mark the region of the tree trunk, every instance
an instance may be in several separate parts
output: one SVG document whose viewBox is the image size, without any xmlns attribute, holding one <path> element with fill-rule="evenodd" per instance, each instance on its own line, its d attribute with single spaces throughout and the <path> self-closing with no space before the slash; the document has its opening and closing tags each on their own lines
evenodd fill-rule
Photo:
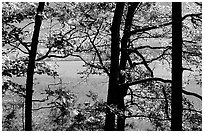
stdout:
<svg viewBox="0 0 204 133">
<path fill-rule="evenodd" d="M 120 67 L 120 71 L 123 70 L 123 72 L 126 68 L 126 63 L 129 55 L 126 50 L 128 47 L 128 41 L 130 37 L 129 33 L 131 29 L 132 21 L 132 20 L 134 16 L 135 9 L 138 7 L 139 3 L 140 2 L 135 2 L 137 3 L 130 3 L 129 7 L 128 5 L 128 10 L 125 22 L 125 26 L 122 39 L 121 42 L 121 50 Z M 118 92 L 119 92 L 117 103 L 118 108 L 121 112 L 122 114 L 118 116 L 117 123 L 117 130 L 120 131 L 124 131 L 125 129 L 125 120 L 124 113 L 125 109 L 124 102 L 124 96 L 126 96 L 128 88 L 128 86 L 126 87 L 120 87 Z M 125 83 L 125 75 L 122 75 L 120 72 L 119 79 L 119 84 L 121 84 Z"/>
<path fill-rule="evenodd" d="M 39 33 L 40 32 L 40 28 L 42 21 L 42 14 L 44 7 L 44 2 L 40 2 L 38 7 L 37 9 L 37 13 L 35 17 L 35 23 L 33 37 L 32 36 L 31 50 L 29 52 L 29 61 L 27 71 L 26 89 L 25 106 L 25 130 L 28 131 L 32 131 L 32 102 L 33 84 L 33 78 L 35 65 L 35 61 L 37 49 Z"/>
<path fill-rule="evenodd" d="M 108 106 L 106 112 L 105 129 L 106 131 L 110 131 L 115 130 L 115 116 L 114 112 L 111 111 L 110 106 L 112 105 L 116 106 L 117 98 L 118 81 L 119 75 L 119 50 L 120 32 L 120 27 L 123 11 L 124 7 L 124 3 L 120 3 L 120 2 L 116 4 L 116 7 L 113 20 L 112 22 L 111 33 L 111 64 L 109 82 L 109 86 L 107 100 L 107 104 L 109 107 Z"/>
<path fill-rule="evenodd" d="M 172 5 L 172 100 L 171 122 L 171 130 L 174 131 L 181 131 L 182 129 L 182 21 L 181 2 L 173 2 Z"/>
</svg>

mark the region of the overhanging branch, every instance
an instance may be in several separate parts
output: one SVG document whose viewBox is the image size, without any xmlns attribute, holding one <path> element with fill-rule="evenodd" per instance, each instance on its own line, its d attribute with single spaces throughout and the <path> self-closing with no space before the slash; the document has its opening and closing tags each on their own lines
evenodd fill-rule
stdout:
<svg viewBox="0 0 204 133">
<path fill-rule="evenodd" d="M 166 83 L 170 83 L 173 81 L 171 80 L 159 78 L 149 78 L 147 79 L 143 79 L 132 82 L 128 83 L 120 84 L 120 86 L 130 86 L 142 83 L 153 81 L 158 81 Z"/>
<path fill-rule="evenodd" d="M 129 35 L 130 35 L 130 36 L 135 34 L 139 32 L 143 32 L 148 31 L 159 28 L 171 25 L 172 23 L 173 22 L 169 22 L 167 23 L 158 25 L 149 27 L 145 27 L 140 29 L 138 29 L 131 31 Z M 182 21 L 186 19 L 188 17 L 199 17 L 203 14 L 202 13 L 198 13 L 196 14 L 188 14 L 182 17 Z"/>
<path fill-rule="evenodd" d="M 153 71 L 151 69 L 148 65 L 145 59 L 140 52 L 136 49 L 135 48 L 135 53 L 144 61 L 142 61 L 144 65 L 150 73 L 151 77 L 154 77 Z"/>
<path fill-rule="evenodd" d="M 202 96 L 198 94 L 184 90 L 182 90 L 182 93 L 186 95 L 190 95 L 194 96 L 198 98 L 202 101 Z"/>
</svg>

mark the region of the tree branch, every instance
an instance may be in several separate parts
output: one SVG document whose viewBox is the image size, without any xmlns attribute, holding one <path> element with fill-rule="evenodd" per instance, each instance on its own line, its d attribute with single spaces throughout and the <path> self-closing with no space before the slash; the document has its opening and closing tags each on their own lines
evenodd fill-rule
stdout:
<svg viewBox="0 0 204 133">
<path fill-rule="evenodd" d="M 19 29 L 21 29 L 21 31 L 27 27 L 28 26 L 35 23 L 36 22 L 31 22 L 27 24 L 23 27 Z"/>
<path fill-rule="evenodd" d="M 62 56 L 58 55 L 48 55 L 47 58 L 52 58 L 50 57 L 59 58 L 65 58 L 73 54 L 67 54 L 65 55 L 60 55 Z"/>
<path fill-rule="evenodd" d="M 161 47 L 154 47 L 147 45 L 143 46 L 141 46 L 137 47 L 132 50 L 133 49 L 128 49 L 126 50 L 134 51 L 135 49 L 139 50 L 138 49 L 150 48 L 148 49 L 168 49 L 173 48 L 171 46 Z"/>
<path fill-rule="evenodd" d="M 50 99 L 47 97 L 49 97 L 48 95 L 46 98 L 39 100 L 35 99 L 31 101 L 34 102 L 44 102 Z"/>
<path fill-rule="evenodd" d="M 195 2 L 196 4 L 202 7 L 202 2 L 198 3 L 200 2 Z"/>
<path fill-rule="evenodd" d="M 50 47 L 44 56 L 43 56 L 35 60 L 38 61 L 39 61 L 44 59 L 48 57 L 48 56 L 51 51 L 52 47 Z"/>
<path fill-rule="evenodd" d="M 18 49 L 19 50 L 23 53 L 25 54 L 29 54 L 29 53 L 25 51 L 20 48 L 19 49 L 19 45 L 14 45 L 9 43 L 9 45 L 13 47 L 14 48 Z"/>
<path fill-rule="evenodd" d="M 198 113 L 202 114 L 202 111 L 197 110 L 188 108 L 183 108 L 183 110 L 193 111 Z"/>
<path fill-rule="evenodd" d="M 102 59 L 98 50 L 94 43 L 98 34 L 99 34 L 100 30 L 101 27 L 103 23 L 102 22 L 97 30 L 97 31 L 96 35 L 95 35 L 93 40 L 91 40 L 90 36 L 89 36 L 87 32 L 87 34 L 90 41 L 96 53 L 100 63 L 102 67 L 108 76 L 109 76 L 109 71 L 108 70 L 104 65 Z"/>
<path fill-rule="evenodd" d="M 159 78 L 146 78 L 148 79 L 143 79 L 135 81 L 128 83 L 120 84 L 120 86 L 130 86 L 142 83 L 153 81 L 158 81 L 166 83 L 170 83 L 173 81 L 171 80 Z"/>
<path fill-rule="evenodd" d="M 72 56 L 80 58 L 85 64 L 90 66 L 94 68 L 101 69 L 105 70 L 104 69 L 102 66 L 96 65 L 92 63 L 90 63 L 88 62 L 79 55 L 73 55 L 75 54 L 71 55 Z M 107 75 L 109 76 L 110 74 L 108 71 Z"/>
<path fill-rule="evenodd" d="M 57 106 L 46 106 L 44 107 L 37 108 L 35 109 L 31 109 L 34 111 L 44 109 L 56 107 Z"/>
<path fill-rule="evenodd" d="M 131 31 L 130 32 L 129 36 L 133 35 L 139 32 L 143 32 L 155 29 L 160 28 L 166 26 L 168 26 L 172 24 L 172 22 L 168 22 L 168 23 L 157 25 L 158 26 L 145 27 L 141 29 L 142 28 Z M 202 15 L 202 13 L 199 13 L 195 14 L 188 14 L 184 16 L 183 15 L 182 21 L 186 19 L 188 17 L 198 17 Z"/>
<path fill-rule="evenodd" d="M 134 52 L 144 61 L 142 61 L 144 65 L 150 73 L 151 77 L 154 77 L 153 72 L 149 66 L 148 65 L 145 59 L 142 55 L 142 53 L 141 55 L 137 49 L 134 50 Z"/>
<path fill-rule="evenodd" d="M 171 120 L 169 118 L 165 119 L 155 117 L 150 115 L 148 116 L 144 115 L 140 115 L 136 114 L 137 115 L 129 115 L 124 117 L 126 118 L 139 117 L 145 117 L 151 119 L 156 119 L 162 121 Z"/>
<path fill-rule="evenodd" d="M 162 87 L 162 91 L 164 95 L 165 101 L 166 102 L 165 105 L 165 112 L 168 119 L 170 119 L 170 117 L 168 111 L 168 100 L 166 92 L 164 88 L 165 87 Z"/>
<path fill-rule="evenodd" d="M 172 47 L 168 46 L 166 48 L 162 53 L 162 54 L 157 57 L 154 58 L 150 60 L 147 60 L 146 63 L 151 63 L 153 61 L 157 60 L 161 58 L 165 55 L 168 55 L 164 53 L 170 49 Z M 142 62 L 134 63 L 134 65 L 136 65 L 143 64 L 143 60 Z M 135 52 L 134 48 L 133 50 L 130 51 Z"/>
<path fill-rule="evenodd" d="M 198 98 L 202 101 L 202 96 L 198 94 L 191 92 L 187 91 L 183 89 L 182 92 L 182 93 L 186 95 L 190 95 L 194 96 Z"/>
<path fill-rule="evenodd" d="M 133 93 L 131 89 L 128 90 L 131 90 L 130 94 L 126 94 L 131 96 L 131 104 L 133 104 L 133 99 L 132 101 L 134 95 L 135 98 L 136 97 L 144 99 L 158 100 L 165 100 L 165 98 L 160 97 L 156 97 L 142 96 L 138 95 Z"/>
<path fill-rule="evenodd" d="M 130 86 L 142 83 L 153 81 L 158 81 L 166 83 L 172 83 L 172 80 L 165 79 L 159 78 L 147 78 L 149 79 L 144 79 L 136 81 L 135 81 L 128 83 L 120 84 L 120 86 Z M 182 90 L 182 94 L 183 93 L 186 95 L 191 95 L 196 97 L 200 99 L 201 100 L 202 100 L 202 96 L 198 94 L 184 90 Z"/>
<path fill-rule="evenodd" d="M 23 47 L 24 45 L 24 48 L 29 52 L 25 52 L 28 54 L 30 51 L 30 50 L 27 45 L 27 43 L 23 42 L 19 37 L 19 35 L 15 35 L 17 34 L 14 35 L 17 41 L 19 41 L 20 45 L 21 43 Z"/>
</svg>

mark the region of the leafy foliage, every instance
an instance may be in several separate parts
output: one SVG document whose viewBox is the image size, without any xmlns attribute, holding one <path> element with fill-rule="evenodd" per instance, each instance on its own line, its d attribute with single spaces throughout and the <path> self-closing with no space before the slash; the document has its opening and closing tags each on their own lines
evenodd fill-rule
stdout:
<svg viewBox="0 0 204 133">
<path fill-rule="evenodd" d="M 39 45 L 35 67 L 35 74 L 42 75 L 47 75 L 57 79 L 60 75 L 44 60 L 48 59 L 53 60 L 53 58 L 64 58 L 71 56 L 81 59 L 85 64 L 86 70 L 80 73 L 84 77 L 91 74 L 109 75 L 110 65 L 110 39 L 110 30 L 113 14 L 115 7 L 115 3 L 59 3 L 56 2 L 47 4 L 43 16 L 44 16 L 43 27 L 41 31 Z M 3 130 L 23 130 L 23 123 L 20 117 L 23 117 L 21 110 L 24 104 L 22 99 L 25 95 L 25 88 L 23 84 L 14 82 L 13 78 L 24 78 L 27 70 L 28 60 L 28 54 L 30 49 L 33 21 L 37 3 L 11 2 L 2 2 L 2 53 L 3 57 L 2 62 L 2 75 L 3 113 Z M 151 71 L 154 72 L 154 64 L 158 64 L 167 70 L 171 69 L 171 4 L 155 3 L 146 2 L 141 4 L 140 8 L 134 14 L 132 27 L 130 32 L 131 36 L 128 43 L 128 51 L 130 59 L 128 62 L 125 70 L 120 72 L 125 76 L 125 83 L 151 78 Z M 44 93 L 53 101 L 49 104 L 51 109 L 48 108 L 49 116 L 44 115 L 42 123 L 34 123 L 35 130 L 103 130 L 105 117 L 105 111 L 106 103 L 98 99 L 97 95 L 92 92 L 86 96 L 91 97 L 91 101 L 78 104 L 76 101 L 76 95 L 60 84 L 53 90 L 48 88 Z M 153 81 L 139 84 L 129 87 L 127 95 L 125 98 L 126 106 L 125 114 L 126 119 L 132 118 L 139 119 L 149 122 L 154 126 L 153 130 L 170 130 L 170 124 L 171 84 Z M 183 67 L 190 71 L 189 77 L 183 84 L 188 84 L 192 79 L 196 80 L 196 83 L 201 86 L 201 80 L 202 74 L 201 61 L 202 57 L 201 46 L 202 17 L 201 13 L 202 5 L 198 3 L 184 3 L 185 10 L 183 24 Z M 195 109 L 193 105 L 187 98 L 183 97 L 183 104 L 185 108 L 183 112 L 183 130 L 201 130 L 201 112 Z M 20 97 L 18 102 L 6 101 L 6 97 L 16 97 Z M 126 17 L 124 14 L 121 29 L 121 37 Z M 112 107 L 117 115 L 121 115 L 119 110 L 115 110 L 116 108 Z M 131 129 L 134 125 L 126 123 Z M 126 5 L 125 15 L 127 12 L 128 3 Z"/>
</svg>

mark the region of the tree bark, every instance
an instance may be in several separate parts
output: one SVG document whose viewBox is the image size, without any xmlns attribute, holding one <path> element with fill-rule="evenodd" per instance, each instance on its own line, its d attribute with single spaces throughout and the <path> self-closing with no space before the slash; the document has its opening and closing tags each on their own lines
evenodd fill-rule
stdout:
<svg viewBox="0 0 204 133">
<path fill-rule="evenodd" d="M 119 75 L 119 51 L 120 33 L 120 28 L 123 11 L 124 7 L 124 3 L 119 3 L 116 3 L 116 7 L 112 23 L 111 32 L 111 65 L 110 69 L 109 86 L 107 100 L 107 104 L 108 106 L 106 111 L 105 130 L 107 131 L 111 131 L 115 130 L 115 116 L 114 112 L 111 111 L 110 107 L 111 105 L 116 106 L 117 100 L 118 81 Z"/>
<path fill-rule="evenodd" d="M 139 3 L 140 2 L 135 2 L 137 3 L 130 3 L 128 7 L 128 10 L 125 22 L 125 27 L 123 32 L 123 36 L 121 42 L 121 50 L 120 67 L 120 71 L 122 70 L 125 71 L 126 67 L 126 63 L 129 55 L 127 51 L 125 49 L 129 48 L 128 47 L 128 41 L 130 37 L 129 35 L 131 28 L 132 22 L 134 15 L 135 9 L 138 7 Z M 120 131 L 124 131 L 125 129 L 125 120 L 124 113 L 125 109 L 124 102 L 124 96 L 126 96 L 128 88 L 128 86 L 124 87 L 120 87 L 118 92 L 119 92 L 117 100 L 117 106 L 120 111 L 121 111 L 122 115 L 119 115 L 117 121 L 117 130 Z M 119 76 L 119 84 L 121 84 L 125 83 L 125 75 L 122 75 L 120 72 Z"/>
<path fill-rule="evenodd" d="M 172 105 L 171 116 L 171 130 L 174 131 L 181 131 L 182 129 L 182 110 L 183 112 L 182 105 L 182 15 L 181 2 L 173 2 L 172 5 L 172 100 L 171 107 Z"/>
<path fill-rule="evenodd" d="M 37 13 L 35 17 L 35 23 L 33 37 L 32 36 L 31 50 L 29 52 L 29 61 L 27 69 L 26 89 L 25 106 L 25 130 L 28 131 L 32 131 L 32 103 L 33 85 L 33 78 L 35 65 L 35 61 L 37 49 L 39 34 L 42 21 L 42 13 L 44 9 L 44 2 L 39 2 L 38 8 L 37 9 Z"/>
</svg>

